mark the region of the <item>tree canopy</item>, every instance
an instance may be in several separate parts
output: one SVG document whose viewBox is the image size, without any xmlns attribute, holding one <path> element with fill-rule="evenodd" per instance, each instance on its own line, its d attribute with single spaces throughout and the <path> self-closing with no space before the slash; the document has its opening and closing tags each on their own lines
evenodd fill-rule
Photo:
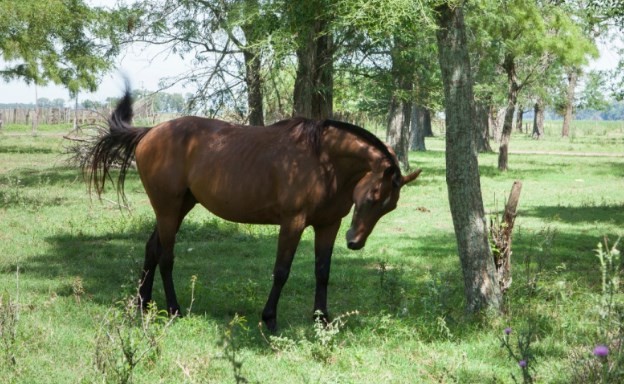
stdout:
<svg viewBox="0 0 624 384">
<path fill-rule="evenodd" d="M 101 8 L 90 7 L 82 0 L 20 0 L 20 1 L 0 1 L 0 55 L 5 64 L 0 69 L 0 74 L 4 80 L 20 79 L 37 84 L 45 84 L 49 82 L 65 86 L 73 94 L 83 89 L 95 91 L 103 73 L 112 67 L 112 59 L 118 52 L 116 41 L 116 35 L 111 28 L 113 14 Z"/>
</svg>

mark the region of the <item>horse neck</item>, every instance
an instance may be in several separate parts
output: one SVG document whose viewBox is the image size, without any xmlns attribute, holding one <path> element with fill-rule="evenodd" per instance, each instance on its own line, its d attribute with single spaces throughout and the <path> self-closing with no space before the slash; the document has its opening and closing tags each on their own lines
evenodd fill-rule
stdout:
<svg viewBox="0 0 624 384">
<path fill-rule="evenodd" d="M 384 154 L 378 149 L 360 137 L 353 133 L 329 126 L 325 131 L 322 140 L 322 150 L 321 157 L 332 163 L 338 176 L 349 179 L 354 178 L 358 180 L 370 171 L 379 171 L 388 161 Z"/>
</svg>

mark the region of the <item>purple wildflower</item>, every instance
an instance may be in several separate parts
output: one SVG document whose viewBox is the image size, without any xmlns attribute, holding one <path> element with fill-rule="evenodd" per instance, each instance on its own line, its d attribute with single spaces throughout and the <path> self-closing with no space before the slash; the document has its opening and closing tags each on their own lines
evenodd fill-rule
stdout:
<svg viewBox="0 0 624 384">
<path fill-rule="evenodd" d="M 518 365 L 522 368 L 526 368 L 527 364 L 527 361 L 525 360 L 520 360 L 518 363 Z"/>
<path fill-rule="evenodd" d="M 508 327 L 504 329 L 504 333 L 507 335 L 511 334 L 512 330 L 510 327 Z"/>
<path fill-rule="evenodd" d="M 605 357 L 609 354 L 609 350 L 607 346 L 603 345 L 598 345 L 594 348 L 593 353 L 594 355 L 598 357 Z"/>
</svg>

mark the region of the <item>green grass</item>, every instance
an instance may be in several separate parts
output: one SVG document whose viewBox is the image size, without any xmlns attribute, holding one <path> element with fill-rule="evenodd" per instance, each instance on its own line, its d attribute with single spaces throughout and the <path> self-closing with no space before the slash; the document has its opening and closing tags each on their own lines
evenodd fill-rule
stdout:
<svg viewBox="0 0 624 384">
<path fill-rule="evenodd" d="M 624 121 L 573 121 L 571 125 L 570 136 L 566 138 L 561 138 L 562 121 L 546 121 L 544 129 L 544 136 L 538 140 L 532 139 L 531 132 L 525 133 L 513 132 L 509 147 L 510 157 L 514 157 L 514 151 L 518 157 L 524 152 L 565 152 L 569 155 L 576 155 L 589 152 L 618 154 L 624 157 Z M 433 128 L 435 137 L 426 139 L 426 147 L 430 150 L 443 150 L 445 146 L 444 142 L 443 127 L 437 121 Z M 498 151 L 498 144 L 492 139 L 490 143 L 494 151 Z M 514 162 L 510 161 L 510 167 Z"/>
<path fill-rule="evenodd" d="M 270 286 L 278 228 L 227 223 L 198 207 L 189 214 L 178 237 L 174 275 L 181 306 L 192 307 L 189 315 L 170 324 L 161 317 L 142 327 L 134 314 L 122 322 L 123 301 L 135 293 L 146 240 L 154 225 L 150 204 L 135 173 L 128 176 L 126 189 L 133 211 L 119 211 L 112 187 L 102 202 L 88 196 L 80 173 L 65 163 L 63 135 L 72 127 L 42 126 L 39 137 L 31 137 L 29 127 L 6 126 L 0 137 L 0 376 L 9 383 L 62 383 L 119 381 L 110 365 L 103 374 L 95 362 L 108 333 L 114 358 L 116 334 L 133 341 L 135 350 L 152 349 L 133 369 L 132 382 L 235 382 L 235 372 L 251 382 L 268 383 L 417 383 L 509 383 L 522 376 L 516 363 L 508 358 L 499 338 L 507 325 L 520 332 L 530 322 L 535 328 L 533 343 L 537 382 L 569 383 L 577 354 L 589 354 L 598 340 L 597 300 L 602 282 L 595 248 L 606 234 L 613 241 L 624 234 L 624 157 L 581 157 L 539 154 L 510 154 L 509 172 L 498 173 L 496 154 L 480 154 L 482 192 L 487 212 L 501 211 L 514 179 L 523 181 L 513 248 L 513 284 L 506 298 L 506 310 L 502 316 L 469 317 L 464 311 L 463 285 L 447 198 L 443 151 L 410 153 L 411 164 L 424 170 L 418 181 L 404 189 L 398 209 L 382 219 L 361 252 L 346 250 L 344 224 L 336 244 L 329 293 L 329 310 L 334 317 L 354 311 L 336 333 L 315 330 L 311 312 L 315 287 L 312 231 L 306 230 L 279 306 L 279 334 L 273 338 L 257 326 Z M 623 123 L 573 130 L 574 138 L 563 140 L 551 134 L 539 142 L 515 134 L 509 148 L 621 153 L 623 130 Z M 158 305 L 165 305 L 161 281 L 156 279 L 154 296 Z M 443 149 L 443 138 L 426 139 L 428 148 Z M 18 316 L 14 326 L 7 320 L 16 311 Z M 15 342 L 11 343 L 10 331 L 15 330 Z"/>
</svg>

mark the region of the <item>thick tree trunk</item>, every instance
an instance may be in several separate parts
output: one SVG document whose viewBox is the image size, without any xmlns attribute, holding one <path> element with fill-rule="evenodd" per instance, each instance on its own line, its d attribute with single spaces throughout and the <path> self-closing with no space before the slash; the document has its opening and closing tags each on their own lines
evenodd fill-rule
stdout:
<svg viewBox="0 0 624 384">
<path fill-rule="evenodd" d="M 410 150 L 417 151 L 426 151 L 425 141 L 426 131 L 425 124 L 426 126 L 426 119 L 428 114 L 428 110 L 420 106 L 413 102 L 411 109 L 410 127 Z"/>
<path fill-rule="evenodd" d="M 489 108 L 489 117 L 490 137 L 496 142 L 500 142 L 502 125 L 504 118 L 504 108 L 501 112 L 493 104 Z"/>
<path fill-rule="evenodd" d="M 263 96 L 261 70 L 261 63 L 259 55 L 248 50 L 244 50 L 243 54 L 246 68 L 245 79 L 247 90 L 247 96 L 249 112 L 248 114 L 249 124 L 256 126 L 264 126 Z"/>
<path fill-rule="evenodd" d="M 563 118 L 562 137 L 569 137 L 570 131 L 570 125 L 573 119 L 574 103 L 575 93 L 575 89 L 577 84 L 578 76 L 578 68 L 571 68 L 568 73 L 568 86 L 566 92 L 566 99 L 565 110 Z"/>
<path fill-rule="evenodd" d="M 410 103 L 406 102 L 395 96 L 392 99 L 388 117 L 388 121 L 386 142 L 393 148 L 401 165 L 405 169 L 409 168 L 408 158 L 409 144 L 409 136 L 411 112 Z"/>
<path fill-rule="evenodd" d="M 489 142 L 489 108 L 481 103 L 476 103 L 476 113 L 477 137 L 477 149 L 479 153 L 486 152 L 493 152 Z"/>
<path fill-rule="evenodd" d="M 431 111 L 429 108 L 425 108 L 424 111 L 424 127 L 423 132 L 425 137 L 433 137 L 434 135 L 432 130 L 431 117 Z"/>
<path fill-rule="evenodd" d="M 508 150 L 510 138 L 512 132 L 513 118 L 517 101 L 517 96 L 519 89 L 516 73 L 515 64 L 515 58 L 510 54 L 506 54 L 503 66 L 507 74 L 508 80 L 508 86 L 507 103 L 500 141 L 498 161 L 498 169 L 505 172 L 508 168 Z"/>
<path fill-rule="evenodd" d="M 395 88 L 392 98 L 388 117 L 387 134 L 386 140 L 389 145 L 393 147 L 400 163 L 405 169 L 409 168 L 408 156 L 409 150 L 410 120 L 411 116 L 411 103 L 407 97 L 412 92 L 412 77 L 409 73 L 409 66 L 402 57 L 401 53 L 405 50 L 405 44 L 399 37 L 395 37 L 393 47 L 391 51 L 393 81 Z"/>
<path fill-rule="evenodd" d="M 440 27 L 437 32 L 438 51 L 444 89 L 446 120 L 446 176 L 450 206 L 464 279 L 464 288 L 468 310 L 474 312 L 489 308 L 500 310 L 502 298 L 499 285 L 496 279 L 494 263 L 487 232 L 485 216 L 481 192 L 476 143 L 475 108 L 467 40 L 462 7 L 450 8 L 446 2 L 437 8 L 437 22 Z"/>
<path fill-rule="evenodd" d="M 533 126 L 532 137 L 536 139 L 540 139 L 544 134 L 544 108 L 543 101 L 539 97 L 534 106 L 534 115 Z"/>
<path fill-rule="evenodd" d="M 332 37 L 327 30 L 327 22 L 316 18 L 310 26 L 302 27 L 303 40 L 301 40 L 296 52 L 298 61 L 294 90 L 294 115 L 319 120 L 330 118 L 333 114 L 333 57 Z"/>
</svg>

